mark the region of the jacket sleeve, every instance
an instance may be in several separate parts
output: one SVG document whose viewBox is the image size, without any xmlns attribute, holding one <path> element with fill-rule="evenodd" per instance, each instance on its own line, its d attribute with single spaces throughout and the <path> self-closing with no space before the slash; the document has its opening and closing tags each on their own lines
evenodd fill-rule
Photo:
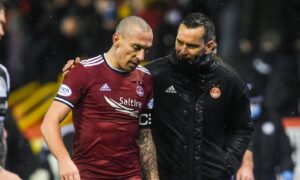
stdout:
<svg viewBox="0 0 300 180">
<path fill-rule="evenodd" d="M 279 150 L 277 156 L 278 157 L 277 160 L 278 160 L 277 165 L 280 169 L 281 173 L 282 172 L 286 170 L 293 172 L 294 166 L 291 155 L 292 153 L 292 147 L 291 147 L 289 139 L 285 131 L 280 119 L 277 119 L 276 123 L 278 124 L 278 138 L 279 142 L 278 146 Z"/>
<path fill-rule="evenodd" d="M 240 166 L 242 159 L 246 149 L 247 149 L 250 142 L 251 137 L 253 129 L 253 125 L 250 116 L 250 106 L 248 88 L 241 80 L 235 81 L 231 92 L 229 106 L 227 109 L 225 120 L 226 125 L 225 128 L 225 136 L 226 140 L 224 146 L 226 167 L 230 174 L 232 174 L 236 172 Z"/>
</svg>

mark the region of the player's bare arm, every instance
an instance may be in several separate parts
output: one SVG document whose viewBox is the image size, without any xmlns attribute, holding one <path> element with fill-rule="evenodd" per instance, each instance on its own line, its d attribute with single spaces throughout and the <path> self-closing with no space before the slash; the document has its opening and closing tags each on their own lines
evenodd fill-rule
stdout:
<svg viewBox="0 0 300 180">
<path fill-rule="evenodd" d="M 159 178 L 158 172 L 157 163 L 156 149 L 152 138 L 152 134 L 150 129 L 148 128 L 143 128 L 145 129 L 141 129 L 139 133 L 138 143 L 139 149 L 140 162 L 141 164 L 142 170 L 147 180 L 158 180 Z"/>
<path fill-rule="evenodd" d="M 62 122 L 71 110 L 68 106 L 62 103 L 54 100 L 50 107 L 45 116 L 43 122 L 41 126 L 41 130 L 44 138 L 52 154 L 55 156 L 58 161 L 59 168 L 60 178 L 64 180 L 80 180 L 79 170 L 71 159 L 71 158 L 63 142 L 60 129 L 59 123 Z"/>
</svg>

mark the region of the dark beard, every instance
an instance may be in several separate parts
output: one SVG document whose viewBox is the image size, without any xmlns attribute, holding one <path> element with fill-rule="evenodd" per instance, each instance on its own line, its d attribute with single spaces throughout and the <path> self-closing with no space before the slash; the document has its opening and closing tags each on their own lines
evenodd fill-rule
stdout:
<svg viewBox="0 0 300 180">
<path fill-rule="evenodd" d="M 208 55 L 204 55 L 193 58 L 195 59 L 190 58 L 186 58 L 181 56 L 177 54 L 178 59 L 180 63 L 193 65 L 200 64 L 200 63 L 206 61 L 204 60 L 209 59 L 210 56 Z"/>
</svg>

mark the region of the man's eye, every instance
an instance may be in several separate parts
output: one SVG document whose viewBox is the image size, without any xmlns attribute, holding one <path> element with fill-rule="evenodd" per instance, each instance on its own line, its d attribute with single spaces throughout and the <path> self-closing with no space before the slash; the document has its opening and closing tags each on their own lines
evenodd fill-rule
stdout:
<svg viewBox="0 0 300 180">
<path fill-rule="evenodd" d="M 132 48 L 136 51 L 138 51 L 142 48 L 139 46 L 133 45 Z"/>
<path fill-rule="evenodd" d="M 183 42 L 178 40 L 177 39 L 177 43 L 180 45 L 183 45 Z"/>
<path fill-rule="evenodd" d="M 193 49 L 199 47 L 195 45 L 188 45 L 188 49 L 189 48 Z"/>
</svg>

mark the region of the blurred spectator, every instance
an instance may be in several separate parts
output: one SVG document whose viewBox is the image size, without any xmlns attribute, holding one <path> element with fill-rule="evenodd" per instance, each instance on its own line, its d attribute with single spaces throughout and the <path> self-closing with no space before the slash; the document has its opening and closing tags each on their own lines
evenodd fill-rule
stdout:
<svg viewBox="0 0 300 180">
<path fill-rule="evenodd" d="M 154 42 L 155 44 L 153 48 L 156 57 L 162 57 L 168 54 L 169 54 L 170 51 L 174 49 L 175 44 L 174 43 L 176 39 L 177 31 L 177 27 L 179 23 L 182 19 L 182 13 L 176 8 L 172 8 L 165 12 L 164 17 L 162 22 L 157 29 L 157 35 Z"/>
<path fill-rule="evenodd" d="M 152 28 L 154 33 L 156 33 L 158 29 L 159 24 L 162 22 L 163 18 L 164 11 L 166 10 L 166 6 L 167 4 L 163 1 L 157 1 L 153 0 L 155 1 L 151 1 L 145 5 L 145 8 L 138 10 L 136 10 L 135 14 L 141 17 L 147 21 Z"/>
<path fill-rule="evenodd" d="M 94 13 L 89 19 L 89 25 L 85 22 L 81 22 L 81 26 L 87 26 L 83 29 L 81 29 L 81 41 L 82 55 L 88 57 L 92 57 L 96 55 L 100 51 L 106 51 L 109 49 L 109 45 L 112 41 L 111 37 L 115 30 L 116 24 L 118 20 L 116 12 L 116 5 L 115 1 L 111 0 L 95 0 Z"/>
<path fill-rule="evenodd" d="M 257 46 L 253 41 L 245 38 L 240 40 L 239 45 L 239 56 L 237 56 L 239 60 L 234 61 L 233 66 L 243 78 L 247 82 L 252 82 L 265 98 L 265 105 L 271 112 L 276 114 L 281 117 L 299 116 L 298 103 L 298 99 L 300 96 L 300 92 L 294 87 L 299 87 L 299 76 L 298 63 L 296 57 L 289 55 L 283 50 L 282 37 L 279 32 L 273 29 L 264 31 Z M 273 98 L 276 97 L 276 100 Z"/>
<path fill-rule="evenodd" d="M 102 24 L 100 24 L 104 27 L 102 28 L 113 31 L 114 30 L 117 23 L 116 5 L 115 1 L 111 0 L 96 0 L 95 3 L 96 15 L 101 16 L 102 22 Z M 95 24 L 99 24 L 99 21 L 98 23 Z"/>
<path fill-rule="evenodd" d="M 27 39 L 24 33 L 24 25 L 22 21 L 22 15 L 20 11 L 19 11 L 17 7 L 12 7 L 8 12 L 8 17 L 10 17 L 10 21 L 7 25 L 8 32 L 7 43 L 7 52 L 6 56 L 7 60 L 7 68 L 11 75 L 11 80 L 12 78 L 11 84 L 13 87 L 18 84 L 22 84 L 24 81 L 24 77 L 23 75 L 25 71 L 24 60 L 23 61 L 24 46 L 27 40 Z"/>
<path fill-rule="evenodd" d="M 265 106 L 263 99 L 263 97 L 255 92 L 252 87 L 251 108 L 251 117 L 254 122 L 255 131 L 253 136 L 251 149 L 253 153 L 254 167 L 254 175 L 256 180 L 276 180 L 277 175 L 281 176 L 283 180 L 292 180 L 294 166 L 291 157 L 292 149 L 290 145 L 289 140 L 285 132 L 279 117 L 269 111 Z"/>
<path fill-rule="evenodd" d="M 288 56 L 284 50 L 282 37 L 277 30 L 266 30 L 262 35 L 259 42 L 259 50 L 252 62 L 252 66 L 254 70 L 253 78 L 253 82 L 259 87 L 265 98 L 265 104 L 268 109 L 281 117 L 299 116 L 298 107 L 298 97 L 300 97 L 300 94 L 296 87 L 300 87 L 298 76 L 297 62 L 295 58 L 289 55 Z M 276 100 L 273 98 L 276 97 Z"/>
<path fill-rule="evenodd" d="M 59 23 L 59 27 L 55 27 L 49 35 L 44 37 L 36 44 L 31 47 L 31 53 L 29 57 L 34 64 L 39 64 L 39 68 L 34 67 L 36 66 L 31 67 L 33 75 L 33 77 L 43 82 L 56 81 L 59 73 L 63 65 L 63 59 L 67 59 L 80 53 L 78 34 L 79 30 L 79 26 L 78 21 L 74 15 L 66 15 Z"/>
<path fill-rule="evenodd" d="M 23 137 L 16 124 L 15 121 L 11 115 L 11 111 L 7 111 L 7 118 L 5 121 L 5 128 L 6 128 L 8 132 L 7 140 L 8 154 L 7 152 L 6 168 L 18 174 L 22 179 L 27 180 L 40 164 L 38 162 L 37 158 L 33 153 L 29 144 L 28 140 Z"/>
</svg>

